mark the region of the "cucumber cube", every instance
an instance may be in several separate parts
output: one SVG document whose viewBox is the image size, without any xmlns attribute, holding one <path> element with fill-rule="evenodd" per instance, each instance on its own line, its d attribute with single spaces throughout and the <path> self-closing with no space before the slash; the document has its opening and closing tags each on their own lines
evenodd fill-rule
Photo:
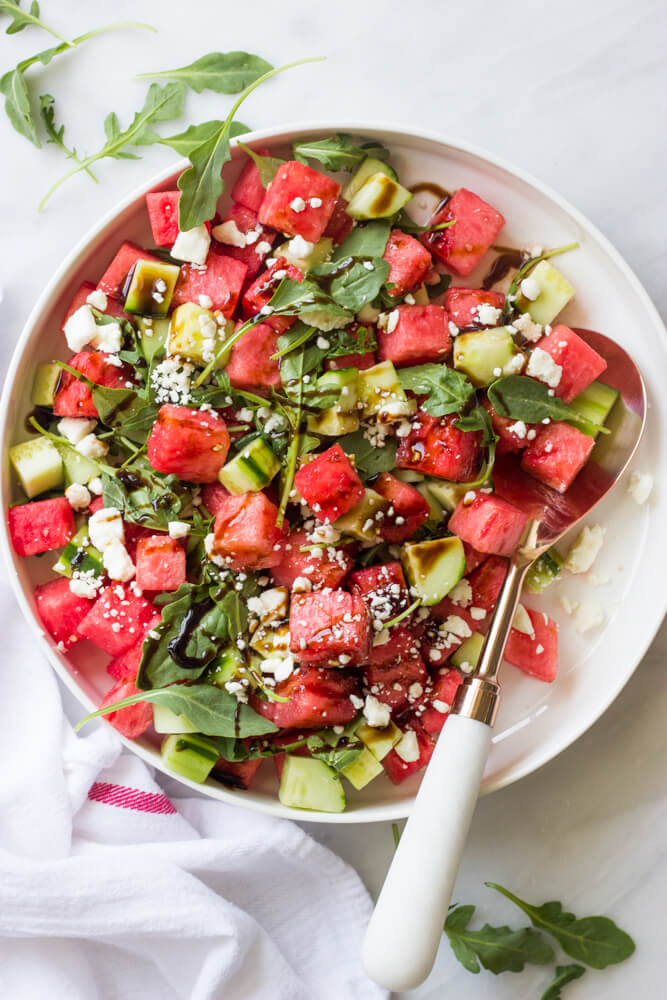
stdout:
<svg viewBox="0 0 667 1000">
<path fill-rule="evenodd" d="M 383 728 L 371 727 L 365 722 L 359 725 L 356 730 L 356 735 L 373 755 L 377 761 L 382 761 L 393 748 L 402 738 L 403 732 L 392 720 L 388 726 Z"/>
<path fill-rule="evenodd" d="M 401 559 L 407 580 L 425 606 L 435 605 L 452 589 L 465 573 L 466 567 L 465 553 L 461 540 L 455 536 L 419 542 L 403 544 L 401 552 Z"/>
<path fill-rule="evenodd" d="M 544 325 L 551 324 L 556 317 L 575 294 L 574 288 L 564 276 L 548 261 L 544 260 L 535 266 L 528 276 L 537 283 L 540 289 L 538 296 L 534 300 L 529 300 L 519 292 L 516 299 L 516 305 L 521 312 L 528 312 L 534 322 Z"/>
<path fill-rule="evenodd" d="M 339 370 L 327 371 L 318 378 L 317 383 L 318 390 L 324 393 L 330 392 L 339 394 L 337 406 L 340 413 L 356 413 L 358 397 L 358 372 L 356 368 L 348 368 Z"/>
<path fill-rule="evenodd" d="M 305 273 L 327 260 L 331 254 L 333 247 L 333 239 L 324 236 L 316 243 L 307 245 L 313 248 L 309 250 L 303 246 L 304 241 L 300 238 L 296 238 L 296 245 L 294 240 L 288 240 L 271 253 L 276 259 L 283 257 L 288 264 L 295 266 Z"/>
<path fill-rule="evenodd" d="M 558 578 L 564 561 L 558 550 L 553 547 L 541 555 L 529 569 L 524 584 L 525 589 L 532 593 L 540 593 Z"/>
<path fill-rule="evenodd" d="M 343 812 L 346 805 L 345 792 L 340 779 L 333 768 L 319 759 L 286 755 L 279 790 L 279 800 L 283 805 L 294 808 L 330 812 Z"/>
<path fill-rule="evenodd" d="M 362 418 L 367 419 L 373 417 L 385 422 L 399 420 L 416 413 L 416 401 L 408 398 L 400 383 L 392 361 L 384 361 L 358 373 L 357 387 L 359 400 L 363 405 Z"/>
<path fill-rule="evenodd" d="M 396 182 L 398 180 L 398 176 L 395 170 L 388 164 L 381 160 L 369 156 L 357 169 L 348 183 L 343 192 L 343 198 L 349 202 L 371 176 L 379 173 L 384 174 Z"/>
<path fill-rule="evenodd" d="M 98 550 L 90 544 L 84 546 L 83 542 L 88 539 L 88 532 L 87 525 L 83 525 L 66 545 L 53 568 L 55 572 L 71 578 L 75 570 L 82 572 L 92 572 L 96 576 L 102 576 L 105 571 L 103 564 L 102 556 Z"/>
<path fill-rule="evenodd" d="M 448 512 L 452 513 L 468 489 L 466 484 L 455 483 L 444 480 L 429 479 L 427 485 L 430 493 L 441 507 Z"/>
<path fill-rule="evenodd" d="M 53 407 L 55 395 L 63 370 L 55 363 L 46 363 L 38 365 L 36 370 L 32 388 L 31 399 L 33 405 L 38 406 Z"/>
<path fill-rule="evenodd" d="M 233 327 L 233 321 L 227 321 L 219 328 L 212 311 L 188 301 L 177 307 L 172 314 L 166 346 L 167 354 L 171 356 L 178 356 L 202 366 L 209 363 Z M 230 352 L 226 352 L 218 361 L 219 366 L 226 364 Z"/>
<path fill-rule="evenodd" d="M 454 342 L 454 367 L 465 374 L 476 387 L 487 386 L 502 374 L 504 368 L 517 352 L 512 336 L 512 331 L 503 326 L 459 335 Z"/>
<path fill-rule="evenodd" d="M 157 352 L 166 347 L 169 332 L 170 322 L 167 318 L 157 317 L 151 320 L 143 317 L 138 317 L 137 324 L 139 338 L 142 350 L 149 364 Z"/>
<path fill-rule="evenodd" d="M 219 758 L 219 750 L 203 736 L 174 734 L 166 736 L 162 743 L 161 750 L 162 760 L 169 769 L 184 777 L 199 783 L 203 783 Z"/>
<path fill-rule="evenodd" d="M 224 687 L 226 682 L 232 680 L 237 680 L 246 675 L 246 665 L 244 657 L 236 645 L 232 645 L 222 650 L 218 656 L 209 671 L 206 680 L 220 687 Z"/>
<path fill-rule="evenodd" d="M 197 729 L 184 716 L 176 714 L 166 707 L 157 703 L 153 703 L 153 726 L 156 732 L 160 734 L 188 734 L 197 732 Z"/>
<path fill-rule="evenodd" d="M 347 212 L 353 219 L 365 220 L 389 217 L 396 214 L 412 197 L 411 192 L 385 173 L 378 172 L 371 175 L 352 198 L 347 208 Z"/>
<path fill-rule="evenodd" d="M 168 312 L 180 272 L 178 265 L 152 260 L 138 259 L 132 272 L 125 298 L 124 305 L 125 312 L 153 316 L 165 316 Z"/>
<path fill-rule="evenodd" d="M 100 467 L 95 461 L 80 453 L 71 447 L 56 445 L 61 455 L 64 471 L 66 486 L 75 483 L 86 485 L 93 477 L 99 477 L 102 471 Z"/>
<path fill-rule="evenodd" d="M 22 488 L 26 495 L 30 499 L 43 492 L 61 486 L 63 482 L 63 465 L 61 457 L 56 447 L 47 438 L 38 438 L 15 445 L 9 449 L 9 456 L 11 464 L 15 470 Z"/>
<path fill-rule="evenodd" d="M 389 502 L 373 490 L 367 488 L 364 493 L 364 497 L 349 511 L 334 521 L 333 526 L 342 534 L 351 536 L 363 542 L 375 542 L 380 532 L 382 518 L 377 518 L 378 512 L 383 512 L 389 507 Z"/>
<path fill-rule="evenodd" d="M 582 417 L 599 427 L 603 426 L 619 396 L 619 391 L 599 381 L 594 381 L 568 404 Z"/>
<path fill-rule="evenodd" d="M 338 437 L 358 430 L 360 425 L 359 415 L 355 413 L 344 413 L 340 411 L 338 405 L 324 410 L 317 414 L 310 414 L 307 419 L 307 428 L 310 433 L 331 437 Z"/>
<path fill-rule="evenodd" d="M 431 526 L 439 524 L 443 519 L 444 515 L 442 505 L 438 502 L 433 494 L 429 484 L 426 481 L 415 485 L 418 491 L 426 501 L 429 507 L 429 513 L 426 524 Z"/>
<path fill-rule="evenodd" d="M 466 672 L 471 672 L 470 668 L 474 669 L 477 665 L 485 639 L 485 636 L 478 632 L 473 632 L 471 636 L 466 639 L 450 657 L 450 661 L 452 665 Z"/>
<path fill-rule="evenodd" d="M 353 762 L 342 769 L 341 774 L 352 784 L 355 789 L 360 790 L 376 777 L 383 773 L 384 769 L 381 764 L 369 750 L 364 748 L 359 755 Z"/>
<path fill-rule="evenodd" d="M 290 655 L 289 647 L 290 643 L 289 625 L 285 624 L 275 628 L 258 628 L 254 633 L 250 641 L 250 645 L 264 660 L 273 658 L 284 659 Z"/>
<path fill-rule="evenodd" d="M 266 487 L 280 470 L 280 462 L 270 447 L 263 439 L 258 437 L 243 447 L 241 451 L 219 471 L 219 479 L 229 492 L 235 495 L 259 491 Z"/>
</svg>

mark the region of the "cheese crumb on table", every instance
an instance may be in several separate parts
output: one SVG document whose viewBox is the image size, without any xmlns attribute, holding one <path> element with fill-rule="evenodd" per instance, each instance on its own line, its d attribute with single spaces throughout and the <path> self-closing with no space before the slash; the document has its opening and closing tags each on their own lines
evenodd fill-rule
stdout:
<svg viewBox="0 0 667 1000">
<path fill-rule="evenodd" d="M 651 493 L 654 483 L 654 476 L 648 473 L 633 472 L 630 477 L 627 487 L 627 491 L 638 505 L 643 505 L 648 499 Z"/>
</svg>

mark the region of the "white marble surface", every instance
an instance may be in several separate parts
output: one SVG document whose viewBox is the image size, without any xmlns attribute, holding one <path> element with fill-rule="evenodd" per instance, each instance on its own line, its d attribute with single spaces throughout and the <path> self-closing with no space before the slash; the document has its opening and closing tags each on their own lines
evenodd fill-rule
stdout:
<svg viewBox="0 0 667 1000">
<path fill-rule="evenodd" d="M 546 180 L 590 217 L 615 244 L 639 274 L 664 317 L 667 313 L 665 226 L 667 197 L 664 181 L 667 11 L 663 1 L 563 0 L 558 4 L 492 3 L 487 0 L 339 2 L 335 7 L 292 0 L 226 5 L 218 1 L 116 0 L 114 4 L 43 1 L 43 16 L 72 36 L 114 19 L 143 19 L 161 27 L 157 36 L 135 31 L 101 39 L 45 69 L 31 70 L 34 93 L 53 92 L 70 141 L 83 151 L 101 145 L 103 117 L 115 109 L 124 123 L 142 103 L 145 84 L 131 79 L 131 72 L 182 65 L 211 49 L 251 48 L 277 64 L 308 55 L 325 54 L 328 62 L 286 74 L 252 96 L 240 117 L 254 127 L 305 119 L 374 118 L 451 133 L 490 149 Z M 456 892 L 457 901 L 478 903 L 480 918 L 518 923 L 517 914 L 482 886 L 485 879 L 498 881 L 533 899 L 560 898 L 579 913 L 608 912 L 635 936 L 638 948 L 632 961 L 604 973 L 590 973 L 569 988 L 568 997 L 622 1000 L 639 987 L 646 998 L 663 997 L 665 973 L 663 903 L 667 889 L 666 689 L 663 664 L 667 643 L 664 625 L 637 673 L 607 714 L 575 745 L 535 775 L 480 802 Z M 116 200 L 170 161 L 171 152 L 157 146 L 136 162 L 100 164 L 98 185 L 81 175 L 62 189 L 41 217 L 35 210 L 40 196 L 67 166 L 56 149 L 35 150 L 0 119 L 3 182 L 0 197 L 0 280 L 5 294 L 0 360 L 4 364 L 37 293 L 65 253 Z M 547 977 L 543 971 L 473 977 L 459 969 L 444 945 L 431 979 L 412 995 L 416 1000 L 538 997 Z M 311 832 L 356 866 L 372 892 L 378 889 L 393 849 L 389 825 L 330 827 L 307 824 Z M 0 35 L 0 68 L 51 44 L 35 30 L 15 36 Z M 187 111 L 190 122 L 224 115 L 227 97 L 189 95 Z"/>
</svg>

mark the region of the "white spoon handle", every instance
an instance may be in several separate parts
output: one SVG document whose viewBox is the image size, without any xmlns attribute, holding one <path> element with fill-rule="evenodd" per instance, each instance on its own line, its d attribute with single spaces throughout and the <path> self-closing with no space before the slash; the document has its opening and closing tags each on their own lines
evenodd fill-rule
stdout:
<svg viewBox="0 0 667 1000">
<path fill-rule="evenodd" d="M 385 988 L 395 991 L 409 990 L 422 982 L 431 970 L 442 935 L 443 926 L 477 798 L 490 746 L 492 728 L 486 724 L 461 715 L 451 715 L 441 732 L 368 928 L 363 947 L 363 963 L 368 975 Z"/>
</svg>

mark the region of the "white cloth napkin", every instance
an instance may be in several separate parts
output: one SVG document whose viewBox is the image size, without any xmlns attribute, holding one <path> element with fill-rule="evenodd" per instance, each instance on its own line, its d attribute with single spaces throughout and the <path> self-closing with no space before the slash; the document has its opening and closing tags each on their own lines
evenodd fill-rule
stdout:
<svg viewBox="0 0 667 1000">
<path fill-rule="evenodd" d="M 9 1000 L 270 1000 L 380 1000 L 387 995 L 364 976 L 359 959 L 360 937 L 370 913 L 370 900 L 355 871 L 293 824 L 221 803 L 194 798 L 168 799 L 141 760 L 121 750 L 120 742 L 106 725 L 78 738 L 63 715 L 57 683 L 49 665 L 42 660 L 5 583 L 0 588 L 0 625 L 2 629 L 0 720 L 0 996 Z"/>
</svg>

